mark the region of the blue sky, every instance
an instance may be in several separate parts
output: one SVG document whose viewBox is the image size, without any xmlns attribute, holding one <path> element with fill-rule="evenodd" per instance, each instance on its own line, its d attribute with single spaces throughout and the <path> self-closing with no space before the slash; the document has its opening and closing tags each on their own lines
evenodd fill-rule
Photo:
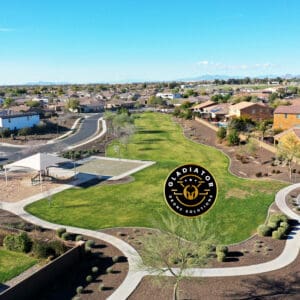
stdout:
<svg viewBox="0 0 300 300">
<path fill-rule="evenodd" d="M 300 0 L 223 1 L 219 0 L 202 1 L 154 0 L 150 1 L 124 0 L 97 1 L 93 0 L 27 1 L 3 0 L 0 4 L 0 84 L 24 83 L 35 81 L 76 82 L 80 83 L 95 82 L 109 82 L 125 80 L 167 80 L 211 74 L 220 74 L 248 76 L 271 74 L 300 74 Z"/>
</svg>

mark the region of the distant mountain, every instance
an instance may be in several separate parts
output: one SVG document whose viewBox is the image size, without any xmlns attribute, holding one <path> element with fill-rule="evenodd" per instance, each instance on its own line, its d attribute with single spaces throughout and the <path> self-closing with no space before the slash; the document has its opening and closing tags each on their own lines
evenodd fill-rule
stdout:
<svg viewBox="0 0 300 300">
<path fill-rule="evenodd" d="M 182 78 L 177 80 L 178 81 L 207 81 L 220 80 L 237 79 L 241 79 L 247 77 L 247 76 L 231 75 L 210 75 L 206 74 L 208 75 L 203 75 L 195 77 Z M 274 78 L 279 77 L 287 79 L 298 78 L 300 78 L 300 75 L 295 75 L 291 74 L 281 75 L 270 74 L 268 75 L 248 76 L 249 77 L 252 78 L 257 78 L 261 79 L 266 78 Z"/>
<path fill-rule="evenodd" d="M 212 81 L 217 79 L 220 80 L 227 80 L 231 78 L 239 78 L 237 79 L 243 78 L 242 76 L 238 76 L 220 75 L 210 75 L 206 74 L 208 75 L 203 75 L 195 77 L 191 77 L 178 79 L 178 81 Z"/>
</svg>

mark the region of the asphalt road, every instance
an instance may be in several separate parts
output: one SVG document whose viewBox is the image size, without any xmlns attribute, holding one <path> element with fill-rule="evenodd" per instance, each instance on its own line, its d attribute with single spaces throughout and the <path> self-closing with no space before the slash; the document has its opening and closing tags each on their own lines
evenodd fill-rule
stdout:
<svg viewBox="0 0 300 300">
<path fill-rule="evenodd" d="M 5 164 L 6 161 L 18 160 L 35 153 L 40 152 L 44 152 L 51 153 L 60 152 L 67 149 L 70 146 L 78 144 L 90 138 L 97 133 L 98 125 L 98 119 L 103 116 L 100 112 L 99 114 L 94 114 L 83 119 L 78 130 L 73 134 L 61 140 L 59 140 L 53 143 L 29 147 L 25 147 L 21 148 L 20 147 L 2 146 L 0 144 L 0 164 Z"/>
</svg>

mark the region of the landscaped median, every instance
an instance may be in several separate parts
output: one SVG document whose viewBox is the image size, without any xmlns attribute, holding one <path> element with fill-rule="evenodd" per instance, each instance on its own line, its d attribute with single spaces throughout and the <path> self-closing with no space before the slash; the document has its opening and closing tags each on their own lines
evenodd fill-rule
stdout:
<svg viewBox="0 0 300 300">
<path fill-rule="evenodd" d="M 184 137 L 180 126 L 174 123 L 171 116 L 167 115 L 151 113 L 147 113 L 136 116 L 135 124 L 137 129 L 129 144 L 121 148 L 120 157 L 125 158 L 156 161 L 156 164 L 135 174 L 133 182 L 120 185 L 100 185 L 84 189 L 73 188 L 52 196 L 51 206 L 47 199 L 42 200 L 25 207 L 28 212 L 51 222 L 92 229 L 135 226 L 144 227 L 164 227 L 161 216 L 172 214 L 167 206 L 163 197 L 163 188 L 165 180 L 172 169 L 184 163 L 196 163 L 201 165 L 212 173 L 218 185 L 218 196 L 215 206 L 203 217 L 209 225 L 206 230 L 207 236 L 213 236 L 224 245 L 241 241 L 249 237 L 255 232 L 258 225 L 264 223 L 269 205 L 273 202 L 275 193 L 286 185 L 281 182 L 266 180 L 245 180 L 232 175 L 228 171 L 229 160 L 223 153 L 214 148 L 192 142 Z M 116 141 L 106 150 L 109 156 L 116 155 L 114 148 Z M 188 221 L 192 223 L 196 221 L 192 219 Z"/>
</svg>

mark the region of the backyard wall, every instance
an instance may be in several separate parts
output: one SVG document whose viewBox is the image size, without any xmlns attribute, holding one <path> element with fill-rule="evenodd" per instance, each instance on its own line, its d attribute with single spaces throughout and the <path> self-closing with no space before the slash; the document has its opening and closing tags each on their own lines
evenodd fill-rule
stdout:
<svg viewBox="0 0 300 300">
<path fill-rule="evenodd" d="M 0 300 L 28 300 L 37 299 L 36 295 L 42 290 L 48 288 L 50 283 L 55 280 L 58 276 L 67 271 L 69 266 L 72 266 L 82 259 L 84 252 L 84 243 L 80 243 L 79 245 L 69 250 L 65 253 L 51 262 L 46 265 L 41 269 L 34 273 L 29 277 L 20 282 L 16 285 L 6 290 L 0 294 Z"/>
<path fill-rule="evenodd" d="M 217 132 L 218 131 L 218 127 L 217 127 L 202 119 L 198 117 L 195 117 L 195 121 L 196 121 L 208 127 Z"/>
</svg>

